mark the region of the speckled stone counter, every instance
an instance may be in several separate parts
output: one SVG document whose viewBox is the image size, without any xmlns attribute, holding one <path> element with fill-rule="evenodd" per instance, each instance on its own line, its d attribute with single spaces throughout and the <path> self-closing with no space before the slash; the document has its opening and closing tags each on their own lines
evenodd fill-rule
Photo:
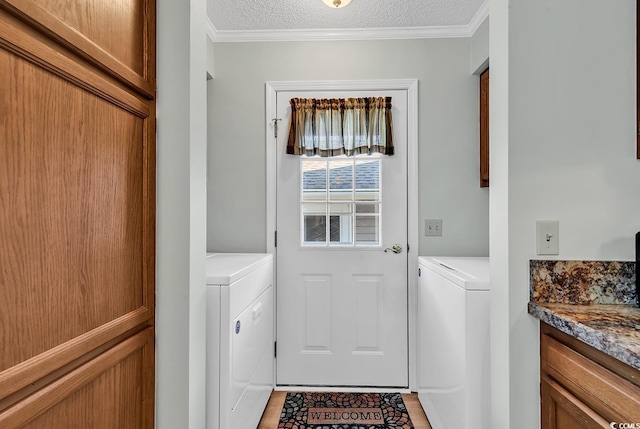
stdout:
<svg viewBox="0 0 640 429">
<path fill-rule="evenodd" d="M 635 368 L 640 369 L 640 308 L 634 305 L 614 304 L 575 305 L 569 304 L 540 304 L 529 302 L 529 313 L 542 321 L 567 334 L 582 341 L 603 352 Z"/>
<path fill-rule="evenodd" d="M 528 308 L 530 314 L 557 329 L 635 368 L 640 369 L 640 308 L 636 305 L 635 278 L 635 262 L 589 261 L 545 261 L 535 260 L 530 263 L 531 279 L 531 298 Z"/>
</svg>

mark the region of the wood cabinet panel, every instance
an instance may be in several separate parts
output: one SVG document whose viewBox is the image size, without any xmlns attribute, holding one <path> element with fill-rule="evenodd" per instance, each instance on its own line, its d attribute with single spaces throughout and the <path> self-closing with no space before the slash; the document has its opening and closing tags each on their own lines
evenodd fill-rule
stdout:
<svg viewBox="0 0 640 429">
<path fill-rule="evenodd" d="M 587 429 L 610 428 L 609 423 L 572 395 L 555 382 L 546 377 L 542 377 L 541 384 L 541 392 L 542 402 L 541 406 L 542 416 L 542 428 L 551 429 Z"/>
<path fill-rule="evenodd" d="M 113 70 L 128 70 L 152 83 L 155 78 L 155 16 L 143 13 L 128 24 L 99 8 L 123 8 L 124 2 L 47 2 L 0 0 L 0 243 L 0 427 L 111 428 L 152 428 L 154 411 L 155 189 L 155 107 L 153 85 L 143 92 L 145 82 L 125 79 Z M 118 45 L 120 59 L 100 49 L 102 31 L 115 31 L 120 25 L 133 46 Z M 130 11 L 144 11 L 152 2 L 145 0 L 129 0 Z M 102 27 L 95 33 L 75 30 Z M 143 60 L 134 64 L 133 58 L 139 58 L 142 43 Z M 65 22 L 50 13 L 56 12 Z M 71 38 L 63 38 L 68 30 Z"/>
<path fill-rule="evenodd" d="M 122 342 L 28 397 L 0 414 L 0 427 L 8 429 L 21 427 L 26 429 L 47 428 L 135 429 L 148 426 L 148 422 L 152 420 L 153 408 L 153 398 L 148 396 L 150 391 L 140 387 L 152 381 L 153 374 L 144 368 L 153 369 L 153 334 L 150 328 Z"/>
<path fill-rule="evenodd" d="M 0 313 L 1 333 L 15 346 L 0 348 L 0 371 L 12 366 L 143 306 L 142 255 L 143 130 L 144 120 L 5 51 L 0 51 L 0 78 L 11 91 L 4 91 L 3 106 L 12 106 L 11 113 L 4 118 L 4 134 L 0 140 L 0 157 L 4 166 L 0 170 L 0 241 L 21 251 L 3 253 L 0 275 L 0 299 L 6 309 Z"/>
<path fill-rule="evenodd" d="M 46 384 L 50 380 L 92 357 L 91 354 L 104 349 L 135 330 L 140 326 L 147 326 L 153 319 L 153 314 L 147 309 L 141 308 L 78 337 L 50 349 L 8 369 L 0 372 L 0 411 L 28 395 L 39 386 Z"/>
<path fill-rule="evenodd" d="M 155 84 L 155 70 L 149 66 L 153 61 L 155 38 L 151 30 L 153 26 L 148 25 L 149 20 L 155 20 L 155 2 L 150 0 L 131 1 L 127 0 L 86 0 L 78 2 L 70 2 L 66 0 L 0 0 L 0 6 L 32 24 L 68 49 L 80 55 L 128 85 L 132 86 L 148 97 L 152 97 Z"/>
<path fill-rule="evenodd" d="M 67 26 L 77 31 L 112 55 L 132 70 L 141 75 L 143 71 L 144 59 L 144 42 L 143 25 L 144 3 L 126 0 L 86 0 L 79 2 L 70 2 L 66 0 L 31 0 Z"/>
<path fill-rule="evenodd" d="M 544 335 L 541 340 L 542 354 L 541 370 L 548 374 L 603 416 L 611 421 L 627 421 L 640 422 L 640 389 L 612 372 L 552 338 Z"/>
<path fill-rule="evenodd" d="M 640 398 L 639 371 L 543 323 L 541 327 L 540 345 L 541 349 L 541 407 L 542 429 L 555 428 L 609 427 L 610 422 L 640 422 Z"/>
</svg>

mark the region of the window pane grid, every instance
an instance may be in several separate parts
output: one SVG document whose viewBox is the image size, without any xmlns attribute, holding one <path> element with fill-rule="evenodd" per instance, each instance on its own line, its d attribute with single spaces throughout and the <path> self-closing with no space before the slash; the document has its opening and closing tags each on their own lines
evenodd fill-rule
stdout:
<svg viewBox="0 0 640 429">
<path fill-rule="evenodd" d="M 324 247 L 380 246 L 380 237 L 382 196 L 380 187 L 382 158 L 378 155 L 349 157 L 343 156 L 330 158 L 310 157 L 300 157 L 301 185 L 300 205 L 301 209 L 301 240 L 303 246 Z"/>
</svg>

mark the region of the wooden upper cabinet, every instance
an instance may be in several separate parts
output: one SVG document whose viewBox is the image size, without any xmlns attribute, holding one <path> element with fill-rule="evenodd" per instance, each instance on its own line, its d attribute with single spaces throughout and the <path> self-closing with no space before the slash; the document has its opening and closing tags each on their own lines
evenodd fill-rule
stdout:
<svg viewBox="0 0 640 429">
<path fill-rule="evenodd" d="M 480 75 L 480 160 L 480 187 L 489 187 L 489 68 Z"/>
</svg>

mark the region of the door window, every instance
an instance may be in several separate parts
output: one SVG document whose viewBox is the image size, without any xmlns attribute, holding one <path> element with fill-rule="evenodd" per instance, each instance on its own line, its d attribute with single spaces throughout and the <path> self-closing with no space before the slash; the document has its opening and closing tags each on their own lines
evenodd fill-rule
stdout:
<svg viewBox="0 0 640 429">
<path fill-rule="evenodd" d="M 381 154 L 351 156 L 343 156 L 327 158 L 301 156 L 300 160 L 301 182 L 300 202 L 301 214 L 301 246 L 325 247 L 332 246 L 380 246 L 380 222 L 382 198 L 380 187 L 381 180 L 382 158 Z"/>
</svg>

